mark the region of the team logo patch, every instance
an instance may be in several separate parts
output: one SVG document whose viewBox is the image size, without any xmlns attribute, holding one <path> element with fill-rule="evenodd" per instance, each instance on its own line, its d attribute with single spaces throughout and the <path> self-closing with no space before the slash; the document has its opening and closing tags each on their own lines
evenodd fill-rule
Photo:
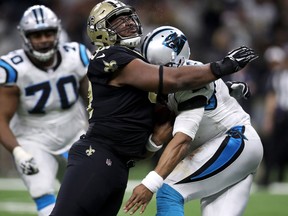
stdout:
<svg viewBox="0 0 288 216">
<path fill-rule="evenodd" d="M 177 55 L 180 53 L 187 40 L 187 38 L 183 35 L 179 35 L 175 32 L 171 34 L 166 38 L 165 39 L 163 43 L 163 45 L 168 47 L 172 49 L 173 51 L 177 53 Z"/>
<path fill-rule="evenodd" d="M 112 166 L 112 160 L 108 158 L 107 157 L 106 162 L 107 166 Z"/>
<path fill-rule="evenodd" d="M 95 151 L 96 150 L 92 148 L 90 144 L 89 149 L 86 150 L 86 152 L 87 156 L 91 156 Z"/>
<path fill-rule="evenodd" d="M 105 66 L 104 71 L 107 72 L 113 72 L 117 70 L 118 69 L 118 65 L 117 65 L 116 61 L 112 60 L 111 62 L 107 62 L 103 60 L 103 62 Z"/>
</svg>

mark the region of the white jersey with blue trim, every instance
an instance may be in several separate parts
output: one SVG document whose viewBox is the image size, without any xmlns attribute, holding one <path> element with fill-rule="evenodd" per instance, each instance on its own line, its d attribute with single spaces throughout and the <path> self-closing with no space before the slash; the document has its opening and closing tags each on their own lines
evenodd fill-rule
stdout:
<svg viewBox="0 0 288 216">
<path fill-rule="evenodd" d="M 222 79 L 219 79 L 205 86 L 208 88 L 195 92 L 191 91 L 184 91 L 187 93 L 184 98 L 182 96 L 182 101 L 201 95 L 201 94 L 206 97 L 210 96 L 206 105 L 202 108 L 188 109 L 184 111 L 179 111 L 179 102 L 181 99 L 175 100 L 175 96 L 180 95 L 178 92 L 169 96 L 169 100 L 168 105 L 177 115 L 174 125 L 173 134 L 174 135 L 178 132 L 184 133 L 190 136 L 193 140 L 193 145 L 195 148 L 214 138 L 224 134 L 233 127 L 239 125 L 251 125 L 250 116 L 244 111 L 235 98 L 230 96 L 228 88 Z M 203 63 L 196 61 L 188 60 L 185 64 L 194 65 L 200 65 Z M 190 102 L 195 103 L 195 100 Z"/>
<path fill-rule="evenodd" d="M 86 75 L 87 66 L 89 61 L 89 51 L 86 50 L 85 46 L 74 42 L 59 45 L 59 49 L 61 62 L 53 68 L 47 71 L 42 70 L 36 67 L 29 59 L 23 50 L 21 49 L 11 52 L 7 55 L 0 58 L 0 69 L 1 77 L 6 77 L 5 82 L 6 85 L 18 85 L 20 92 L 20 99 L 19 108 L 17 112 L 22 121 L 25 121 L 38 124 L 38 118 L 41 117 L 41 124 L 52 123 L 58 118 L 65 118 L 65 110 L 71 108 L 77 100 L 78 98 L 79 81 Z"/>
<path fill-rule="evenodd" d="M 75 136 L 86 123 L 85 114 L 83 114 L 83 106 L 79 99 L 79 84 L 86 74 L 90 56 L 89 50 L 83 45 L 76 42 L 70 42 L 59 45 L 59 61 L 54 67 L 45 71 L 37 67 L 32 63 L 23 49 L 16 50 L 1 57 L 0 62 L 0 82 L 5 85 L 18 86 L 20 93 L 20 99 L 15 121 L 12 128 L 17 139 L 21 139 L 21 136 L 26 136 L 32 135 L 33 128 L 39 130 L 41 128 L 51 135 L 51 140 L 55 138 L 55 147 L 44 138 L 40 139 L 39 143 L 43 142 L 46 150 L 56 152 L 63 148 L 67 140 L 71 141 L 73 139 L 69 136 Z M 68 132 L 70 123 L 76 119 L 80 120 L 74 124 L 79 124 L 78 132 L 75 127 L 75 133 Z M 27 127 L 31 131 L 26 131 Z M 60 127 L 62 131 L 58 131 Z"/>
<path fill-rule="evenodd" d="M 157 216 L 167 215 L 180 216 L 184 216 L 184 202 L 196 199 L 200 199 L 202 216 L 217 215 L 223 216 L 242 215 L 249 199 L 250 189 L 253 182 L 253 176 L 261 161 L 263 156 L 263 149 L 260 137 L 252 126 L 249 114 L 246 113 L 235 99 L 229 95 L 229 90 L 223 80 L 219 79 L 212 83 L 214 87 L 213 93 L 203 106 L 203 98 L 207 98 L 207 91 L 203 90 L 196 93 L 192 91 L 188 91 L 191 97 L 177 98 L 177 94 L 170 94 L 168 97 L 168 106 L 176 113 L 176 117 L 173 129 L 173 136 L 178 132 L 184 133 L 192 138 L 191 147 L 194 151 L 182 160 L 166 178 L 163 185 L 157 192 Z M 202 63 L 191 61 L 187 64 L 200 64 Z M 179 106 L 186 101 L 185 106 Z M 203 97 L 198 93 L 203 93 Z"/>
</svg>

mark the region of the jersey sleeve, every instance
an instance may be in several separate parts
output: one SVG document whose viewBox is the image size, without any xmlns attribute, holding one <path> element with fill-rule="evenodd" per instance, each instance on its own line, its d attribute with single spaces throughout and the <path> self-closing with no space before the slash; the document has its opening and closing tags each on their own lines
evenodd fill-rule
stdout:
<svg viewBox="0 0 288 216">
<path fill-rule="evenodd" d="M 198 130 L 199 126 L 204 114 L 204 107 L 200 107 L 200 108 L 193 109 L 181 112 L 178 114 L 175 120 L 173 130 L 173 136 L 178 132 L 184 133 L 185 134 L 192 138 L 193 141 Z"/>
<path fill-rule="evenodd" d="M 7 73 L 5 69 L 0 66 L 0 86 L 5 84 L 7 79 Z"/>
<path fill-rule="evenodd" d="M 87 48 L 85 45 L 81 44 L 79 44 L 79 52 L 80 58 L 82 63 L 85 68 L 88 66 L 90 57 L 91 57 L 91 53 Z"/>
<path fill-rule="evenodd" d="M 6 61 L 4 59 L 0 59 L 0 86 L 5 85 L 12 85 L 16 84 L 18 76 L 17 70 L 13 67 Z"/>
</svg>

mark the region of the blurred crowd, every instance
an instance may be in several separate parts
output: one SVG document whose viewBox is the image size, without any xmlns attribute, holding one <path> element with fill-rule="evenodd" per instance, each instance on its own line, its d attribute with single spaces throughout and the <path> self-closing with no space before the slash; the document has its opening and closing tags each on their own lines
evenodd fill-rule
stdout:
<svg viewBox="0 0 288 216">
<path fill-rule="evenodd" d="M 166 0 L 148 1 L 122 0 L 135 8 L 141 20 L 145 35 L 153 29 L 162 25 L 171 25 L 181 29 L 188 38 L 191 49 L 192 59 L 204 62 L 211 62 L 222 58 L 229 50 L 242 45 L 250 46 L 259 54 L 259 58 L 242 71 L 225 79 L 243 81 L 249 84 L 252 96 L 247 100 L 240 101 L 243 107 L 251 116 L 253 124 L 261 136 L 265 151 L 263 163 L 259 173 L 258 184 L 267 185 L 272 182 L 282 182 L 288 179 L 285 175 L 285 167 L 288 163 L 288 137 L 285 132 L 288 131 L 288 63 L 287 59 L 288 49 L 288 0 Z M 61 20 L 63 28 L 63 34 L 66 39 L 83 43 L 93 51 L 94 47 L 89 42 L 86 32 L 86 20 L 92 7 L 101 1 L 95 0 L 10 0 L 0 0 L 0 55 L 21 47 L 21 40 L 16 28 L 23 12 L 28 7 L 35 4 L 43 4 L 53 9 Z M 0 175 L 5 174 L 0 162 Z M 0 148 L 0 161 L 4 156 Z"/>
</svg>

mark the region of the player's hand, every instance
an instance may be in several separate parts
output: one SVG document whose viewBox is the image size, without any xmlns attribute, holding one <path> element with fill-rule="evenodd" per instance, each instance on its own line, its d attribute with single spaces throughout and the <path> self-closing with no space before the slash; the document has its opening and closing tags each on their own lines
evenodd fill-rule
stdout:
<svg viewBox="0 0 288 216">
<path fill-rule="evenodd" d="M 231 96 L 238 100 L 242 98 L 247 99 L 251 96 L 251 93 L 248 84 L 244 82 L 232 81 L 227 81 L 226 84 L 228 86 L 230 95 Z"/>
<path fill-rule="evenodd" d="M 33 175 L 39 172 L 39 170 L 35 162 L 35 159 L 21 147 L 19 146 L 18 146 L 14 148 L 12 153 L 14 157 L 16 163 L 21 169 L 23 174 L 28 175 Z"/>
<path fill-rule="evenodd" d="M 140 213 L 141 215 L 145 210 L 148 204 L 152 198 L 153 197 L 153 193 L 142 184 L 141 184 L 135 187 L 131 196 L 124 206 L 124 210 L 126 214 L 128 211 L 130 215 L 134 214 L 141 206 Z"/>
<path fill-rule="evenodd" d="M 226 75 L 234 73 L 240 70 L 245 67 L 248 63 L 258 58 L 258 54 L 255 54 L 254 50 L 246 46 L 242 46 L 229 52 L 224 58 L 225 59 L 215 62 L 211 63 L 210 66 L 213 74 L 218 78 L 219 78 Z"/>
</svg>

